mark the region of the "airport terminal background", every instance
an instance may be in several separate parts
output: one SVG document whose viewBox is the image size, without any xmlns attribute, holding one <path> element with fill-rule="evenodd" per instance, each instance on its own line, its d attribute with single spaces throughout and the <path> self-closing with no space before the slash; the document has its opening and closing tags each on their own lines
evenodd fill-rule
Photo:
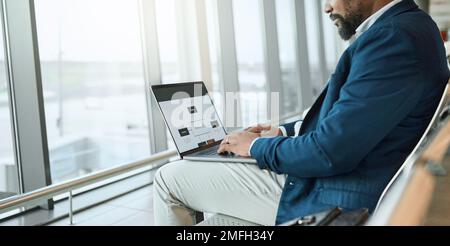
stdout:
<svg viewBox="0 0 450 246">
<path fill-rule="evenodd" d="M 0 35 L 0 200 L 26 193 L 44 186 L 41 181 L 24 180 L 33 176 L 24 174 L 34 163 L 23 163 L 23 157 L 34 153 L 18 153 L 27 149 L 21 145 L 29 138 L 40 138 L 48 157 L 36 162 L 50 164 L 31 168 L 46 169 L 47 185 L 59 183 L 95 172 L 145 159 L 159 152 L 174 148 L 170 135 L 162 126 L 158 111 L 154 107 L 149 89 L 149 84 L 194 81 L 205 81 L 209 91 L 218 98 L 226 91 L 239 91 L 241 103 L 240 112 L 243 126 L 269 120 L 270 110 L 267 93 L 274 89 L 280 92 L 281 117 L 293 118 L 309 106 L 324 86 L 348 43 L 341 41 L 332 23 L 322 11 L 324 1 L 310 0 L 278 0 L 274 1 L 247 0 L 35 0 L 20 10 L 1 6 L 12 17 L 0 18 L 0 25 L 8 27 Z M 86 221 L 85 225 L 152 225 L 151 180 L 154 169 L 133 172 L 80 189 L 76 207 L 80 210 L 78 222 Z M 31 23 L 36 26 L 36 40 L 30 41 L 30 45 L 38 50 L 40 60 L 31 72 L 41 75 L 43 104 L 45 124 L 40 136 L 18 136 L 17 125 L 22 124 L 13 105 L 24 98 L 11 96 L 15 81 L 9 70 L 14 69 L 17 75 L 21 70 L 10 64 L 17 54 L 5 48 L 5 31 L 20 31 L 20 27 L 11 26 L 3 21 L 20 14 L 13 11 L 35 11 Z M 67 194 L 54 197 L 55 208 L 51 214 L 46 209 L 32 209 L 38 215 L 28 215 L 23 208 L 0 214 L 0 225 L 35 225 L 56 221 L 56 225 L 68 224 L 66 220 L 57 221 L 67 216 Z M 450 0 L 417 1 L 427 9 L 439 26 L 444 42 L 450 38 Z M 450 61 L 450 43 L 446 42 L 447 47 Z M 43 118 L 30 118 L 37 121 Z"/>
</svg>

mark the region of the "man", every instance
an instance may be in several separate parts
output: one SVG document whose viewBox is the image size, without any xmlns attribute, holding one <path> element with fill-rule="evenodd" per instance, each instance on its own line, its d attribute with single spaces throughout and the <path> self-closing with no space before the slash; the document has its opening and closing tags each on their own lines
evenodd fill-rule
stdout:
<svg viewBox="0 0 450 246">
<path fill-rule="evenodd" d="M 351 44 L 342 56 L 327 86 L 312 107 L 301 125 L 295 122 L 276 129 L 260 126 L 226 137 L 219 151 L 228 151 L 244 156 L 250 155 L 258 161 L 258 165 L 251 165 L 220 163 L 195 163 L 183 161 L 169 164 L 159 170 L 155 178 L 155 221 L 157 225 L 189 225 L 195 223 L 194 211 L 221 213 L 265 225 L 279 224 L 288 220 L 338 206 L 344 209 L 369 208 L 372 212 L 384 188 L 417 143 L 430 121 L 449 77 L 443 42 L 435 24 L 427 14 L 418 9 L 413 0 L 327 0 L 325 10 L 337 27 L 340 35 L 345 40 L 351 40 Z"/>
</svg>

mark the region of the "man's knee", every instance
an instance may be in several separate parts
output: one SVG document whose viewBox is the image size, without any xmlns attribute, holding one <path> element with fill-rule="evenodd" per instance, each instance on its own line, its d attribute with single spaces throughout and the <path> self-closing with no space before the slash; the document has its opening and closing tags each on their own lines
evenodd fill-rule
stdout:
<svg viewBox="0 0 450 246">
<path fill-rule="evenodd" d="M 158 169 L 154 177 L 154 184 L 156 188 L 161 189 L 166 189 L 166 190 L 171 188 L 172 181 L 177 179 L 177 176 L 181 174 L 180 172 L 180 168 L 179 167 L 184 164 L 184 161 L 179 161 L 175 162 L 169 163 L 165 165 Z"/>
</svg>

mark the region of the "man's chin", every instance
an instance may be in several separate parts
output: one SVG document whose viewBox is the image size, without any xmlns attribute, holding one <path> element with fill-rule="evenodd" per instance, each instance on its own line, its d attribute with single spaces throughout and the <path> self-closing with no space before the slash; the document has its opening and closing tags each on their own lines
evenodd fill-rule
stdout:
<svg viewBox="0 0 450 246">
<path fill-rule="evenodd" d="M 338 28 L 338 32 L 340 37 L 345 41 L 348 41 L 349 40 L 354 36 L 355 32 L 351 32 L 343 29 L 342 28 Z"/>
</svg>

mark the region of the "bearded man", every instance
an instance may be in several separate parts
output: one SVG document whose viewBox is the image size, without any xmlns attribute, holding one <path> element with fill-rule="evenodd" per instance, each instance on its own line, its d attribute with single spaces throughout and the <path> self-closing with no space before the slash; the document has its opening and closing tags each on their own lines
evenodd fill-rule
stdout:
<svg viewBox="0 0 450 246">
<path fill-rule="evenodd" d="M 429 15 L 419 9 L 413 0 L 327 0 L 324 10 L 335 24 L 342 39 L 350 41 L 327 85 L 303 120 L 276 127 L 260 125 L 226 137 L 218 151 L 254 157 L 259 165 L 178 161 L 165 166 L 156 173 L 154 203 L 155 221 L 156 225 L 190 225 L 196 223 L 194 211 L 224 214 L 264 225 L 280 224 L 289 220 L 335 207 L 340 207 L 346 210 L 366 208 L 373 212 L 384 188 L 416 145 L 430 122 L 450 75 L 448 70 L 444 45 L 437 27 Z"/>
</svg>

